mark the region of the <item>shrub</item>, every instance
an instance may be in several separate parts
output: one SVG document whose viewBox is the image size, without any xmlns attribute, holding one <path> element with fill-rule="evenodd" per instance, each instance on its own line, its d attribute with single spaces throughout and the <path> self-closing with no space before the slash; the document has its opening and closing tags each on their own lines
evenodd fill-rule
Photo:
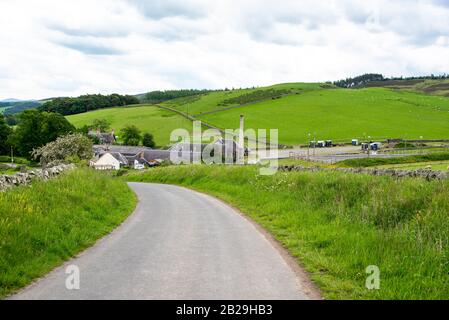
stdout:
<svg viewBox="0 0 449 320">
<path fill-rule="evenodd" d="M 40 160 L 40 163 L 44 166 L 51 166 L 66 162 L 78 162 L 81 160 L 89 160 L 92 156 L 92 141 L 87 137 L 79 133 L 71 134 L 59 138 L 55 141 L 51 142 L 44 146 L 33 151 L 32 155 L 35 160 Z"/>
</svg>

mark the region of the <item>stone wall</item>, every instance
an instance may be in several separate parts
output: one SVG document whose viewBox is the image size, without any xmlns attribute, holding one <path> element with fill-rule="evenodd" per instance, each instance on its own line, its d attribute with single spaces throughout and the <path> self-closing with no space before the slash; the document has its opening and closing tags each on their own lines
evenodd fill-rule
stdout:
<svg viewBox="0 0 449 320">
<path fill-rule="evenodd" d="M 296 171 L 306 171 L 310 172 L 327 171 L 335 171 L 347 173 L 364 174 L 378 175 L 379 176 L 385 175 L 399 178 L 410 177 L 416 177 L 423 178 L 428 180 L 432 180 L 436 179 L 441 180 L 449 178 L 449 172 L 439 171 L 433 171 L 428 169 L 412 170 L 381 169 L 365 168 L 332 168 L 310 167 L 306 167 L 294 165 L 289 166 L 283 166 L 279 168 L 279 171 L 287 172 Z"/>
<path fill-rule="evenodd" d="M 68 170 L 74 169 L 76 165 L 70 164 L 66 165 L 62 164 L 60 165 L 45 169 L 39 169 L 31 170 L 27 172 L 23 173 L 18 173 L 11 175 L 0 175 L 0 193 L 15 186 L 24 185 L 28 184 L 33 181 L 39 179 L 43 180 L 47 180 L 57 176 L 61 173 Z"/>
</svg>

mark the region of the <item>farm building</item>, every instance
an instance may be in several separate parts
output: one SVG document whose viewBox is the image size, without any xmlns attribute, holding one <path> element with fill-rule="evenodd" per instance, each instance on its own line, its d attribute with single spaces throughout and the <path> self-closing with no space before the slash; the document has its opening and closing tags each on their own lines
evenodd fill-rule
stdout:
<svg viewBox="0 0 449 320">
<path fill-rule="evenodd" d="M 115 137 L 115 132 L 113 131 L 110 133 L 103 133 L 98 130 L 94 131 L 92 130 L 90 131 L 89 131 L 88 135 L 93 138 L 96 138 L 100 144 L 107 145 L 111 145 L 117 142 L 116 135 Z"/>
<path fill-rule="evenodd" d="M 96 169 L 97 170 L 118 170 L 122 167 L 128 165 L 128 161 L 124 156 L 119 153 L 113 152 L 111 153 L 109 152 L 104 154 L 96 161 L 91 161 L 90 165 Z"/>
<path fill-rule="evenodd" d="M 239 145 L 234 140 L 218 139 L 216 141 L 210 144 L 179 143 L 172 146 L 169 150 L 171 153 L 171 160 L 177 163 L 189 163 L 204 160 L 204 155 L 209 156 L 212 158 L 219 156 L 224 163 L 233 163 L 237 162 L 238 158 L 244 154 L 245 150 L 239 147 Z M 219 155 L 215 154 L 219 151 Z"/>
<path fill-rule="evenodd" d="M 155 150 L 145 147 L 123 146 L 115 146 L 95 145 L 93 148 L 96 160 L 91 161 L 91 166 L 100 170 L 118 170 L 122 167 L 131 167 L 135 169 L 142 169 L 146 166 L 152 167 L 158 165 L 164 161 L 170 159 L 170 151 L 166 150 Z"/>
<path fill-rule="evenodd" d="M 237 162 L 239 156 L 243 154 L 244 150 L 240 148 L 236 142 L 232 140 L 219 139 L 210 144 L 177 143 L 168 150 L 155 150 L 145 147 L 124 146 L 110 145 L 96 145 L 93 147 L 95 156 L 97 160 L 91 161 L 91 166 L 103 170 L 118 170 L 124 166 L 136 169 L 142 169 L 146 166 L 151 167 L 156 166 L 165 161 L 169 160 L 177 164 L 185 163 L 200 162 L 205 160 L 204 155 L 208 155 L 215 160 L 218 158 L 225 163 L 233 163 Z"/>
</svg>

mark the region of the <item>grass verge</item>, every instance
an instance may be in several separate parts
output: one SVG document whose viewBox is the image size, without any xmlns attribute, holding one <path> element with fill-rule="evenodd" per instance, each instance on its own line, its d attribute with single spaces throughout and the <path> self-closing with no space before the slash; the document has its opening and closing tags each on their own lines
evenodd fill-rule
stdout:
<svg viewBox="0 0 449 320">
<path fill-rule="evenodd" d="M 368 167 L 383 166 L 393 164 L 397 164 L 416 163 L 423 162 L 440 161 L 449 160 L 449 153 L 432 153 L 420 155 L 416 155 L 403 157 L 387 158 L 369 158 L 349 159 L 338 163 L 337 166 L 340 167 Z"/>
<path fill-rule="evenodd" d="M 216 196 L 238 208 L 275 236 L 303 265 L 328 299 L 447 299 L 449 295 L 449 192 L 449 181 L 427 181 L 415 178 L 396 180 L 391 177 L 324 172 L 311 173 L 305 172 L 279 173 L 273 176 L 260 176 L 256 167 L 179 166 L 155 169 L 144 173 L 131 173 L 123 178 L 132 181 L 166 183 L 184 186 Z M 365 285 L 367 276 L 365 269 L 372 264 L 381 269 L 381 290 L 368 290 Z"/>
<path fill-rule="evenodd" d="M 30 186 L 19 187 L 0 194 L 0 299 L 4 297 L 50 271 L 64 261 L 95 243 L 97 239 L 109 233 L 131 213 L 136 203 L 136 198 L 134 194 L 125 183 L 108 175 L 85 168 L 65 173 L 59 177 L 46 182 L 40 181 L 33 182 Z"/>
</svg>

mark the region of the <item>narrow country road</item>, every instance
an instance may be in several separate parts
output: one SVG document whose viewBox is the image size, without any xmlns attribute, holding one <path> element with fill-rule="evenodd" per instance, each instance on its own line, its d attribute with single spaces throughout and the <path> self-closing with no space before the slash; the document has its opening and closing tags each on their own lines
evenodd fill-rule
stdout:
<svg viewBox="0 0 449 320">
<path fill-rule="evenodd" d="M 66 263 L 32 285 L 13 296 L 9 299 L 185 299 L 189 300 L 202 299 L 308 299 L 314 297 L 302 276 L 295 271 L 269 240 L 250 222 L 230 207 L 212 197 L 179 187 L 155 184 L 129 183 L 130 187 L 135 191 L 139 199 L 139 203 L 134 213 L 115 231 L 101 240 L 97 244 Z M 66 267 L 75 264 L 80 270 L 80 290 L 67 290 L 66 285 Z"/>
</svg>

